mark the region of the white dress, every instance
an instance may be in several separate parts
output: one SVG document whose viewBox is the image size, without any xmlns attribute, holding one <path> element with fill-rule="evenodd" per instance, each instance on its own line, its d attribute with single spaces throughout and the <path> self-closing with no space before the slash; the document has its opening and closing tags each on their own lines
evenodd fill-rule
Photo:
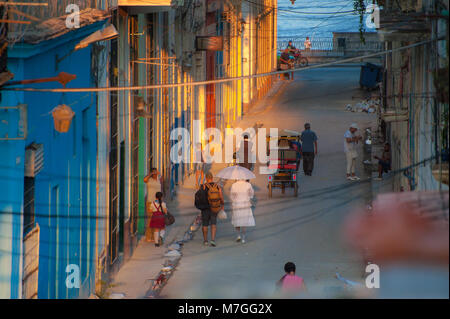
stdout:
<svg viewBox="0 0 450 319">
<path fill-rule="evenodd" d="M 232 185 L 231 189 L 232 211 L 232 225 L 235 227 L 248 227 L 255 226 L 255 222 L 252 211 L 251 204 L 251 199 L 254 195 L 254 191 L 250 183 L 243 181 L 237 181 Z"/>
</svg>

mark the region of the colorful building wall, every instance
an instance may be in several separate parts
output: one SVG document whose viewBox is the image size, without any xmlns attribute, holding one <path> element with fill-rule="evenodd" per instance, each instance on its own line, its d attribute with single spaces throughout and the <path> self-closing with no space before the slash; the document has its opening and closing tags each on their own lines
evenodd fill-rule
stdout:
<svg viewBox="0 0 450 319">
<path fill-rule="evenodd" d="M 44 164 L 42 170 L 34 177 L 34 194 L 35 222 L 40 228 L 38 298 L 64 298 L 87 297 L 94 291 L 96 246 L 96 170 L 97 132 L 96 125 L 97 103 L 95 95 L 83 93 L 64 94 L 58 93 L 26 92 L 7 92 L 0 105 L 10 105 L 25 104 L 27 108 L 27 125 L 28 135 L 25 141 L 16 141 L 0 142 L 3 152 L 11 155 L 16 164 L 2 157 L 2 167 L 13 167 L 15 171 L 11 186 L 12 191 L 8 199 L 2 197 L 2 202 L 14 203 L 10 210 L 15 211 L 13 223 L 10 233 L 12 261 L 11 284 L 10 298 L 20 298 L 21 251 L 22 239 L 24 174 L 25 148 L 32 143 L 42 144 L 44 152 Z M 92 52 L 90 47 L 71 53 L 56 65 L 56 55 L 63 57 L 83 38 L 100 28 L 105 22 L 98 22 L 52 40 L 45 41 L 35 45 L 17 44 L 9 50 L 8 69 L 15 74 L 15 79 L 34 79 L 52 77 L 62 71 L 78 76 L 67 86 L 84 87 L 91 87 L 95 85 L 91 70 Z M 60 133 L 55 130 L 51 113 L 52 109 L 61 104 L 69 105 L 75 113 L 70 129 L 67 133 Z M 71 264 L 76 265 L 80 271 L 80 289 L 69 289 L 65 282 L 67 276 L 66 267 Z M 50 88 L 60 86 L 56 82 L 36 85 L 40 88 Z"/>
</svg>

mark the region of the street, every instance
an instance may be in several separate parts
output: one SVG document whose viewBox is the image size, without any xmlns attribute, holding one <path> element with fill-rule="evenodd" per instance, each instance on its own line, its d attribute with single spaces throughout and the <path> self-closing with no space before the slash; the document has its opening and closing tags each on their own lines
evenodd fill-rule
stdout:
<svg viewBox="0 0 450 319">
<path fill-rule="evenodd" d="M 176 299 L 184 305 L 164 308 L 166 314 L 212 314 L 207 303 L 192 308 L 184 299 L 272 299 L 296 297 L 308 299 L 448 298 L 449 230 L 449 124 L 448 1 L 368 1 L 234 0 L 70 1 L 48 0 L 44 1 L 0 1 L 0 299 L 147 299 Z M 211 184 L 200 192 L 200 184 L 218 182 L 223 192 Z"/>
<path fill-rule="evenodd" d="M 197 232 L 193 241 L 186 244 L 183 249 L 183 256 L 177 269 L 161 293 L 162 298 L 228 298 L 269 297 L 273 292 L 275 282 L 284 274 L 283 267 L 288 260 L 297 264 L 297 274 L 305 279 L 309 297 L 332 297 L 342 292 L 343 283 L 334 278 L 336 272 L 346 278 L 363 283 L 364 266 L 362 261 L 341 239 L 341 226 L 347 216 L 354 208 L 365 203 L 365 199 L 370 192 L 370 184 L 362 182 L 350 182 L 345 179 L 345 156 L 343 150 L 343 135 L 353 121 L 361 128 L 368 127 L 375 117 L 366 113 L 353 113 L 345 111 L 345 105 L 356 101 L 365 94 L 358 87 L 360 67 L 349 66 L 308 70 L 296 74 L 294 82 L 288 82 L 281 93 L 274 96 L 264 111 L 250 112 L 238 126 L 244 129 L 256 122 L 262 123 L 267 128 L 274 127 L 302 131 L 305 122 L 309 122 L 318 136 L 318 155 L 315 162 L 315 169 L 312 176 L 305 176 L 300 168 L 299 175 L 300 192 L 298 198 L 293 197 L 292 189 L 287 189 L 283 196 L 279 189 L 274 190 L 273 198 L 269 200 L 267 196 L 267 176 L 257 174 L 257 179 L 252 181 L 256 196 L 254 214 L 257 226 L 249 230 L 247 244 L 236 243 L 234 230 L 231 224 L 231 212 L 227 211 L 229 219 L 218 222 L 217 247 L 204 247 L 201 231 Z M 361 156 L 360 155 L 356 172 L 364 180 Z M 227 197 L 231 182 L 225 184 L 225 202 Z"/>
</svg>

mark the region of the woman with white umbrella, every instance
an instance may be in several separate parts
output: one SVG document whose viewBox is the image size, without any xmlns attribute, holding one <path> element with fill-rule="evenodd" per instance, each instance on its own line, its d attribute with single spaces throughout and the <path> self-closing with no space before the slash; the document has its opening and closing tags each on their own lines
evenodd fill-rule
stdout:
<svg viewBox="0 0 450 319">
<path fill-rule="evenodd" d="M 238 180 L 232 185 L 231 189 L 232 211 L 232 225 L 236 228 L 237 234 L 236 242 L 246 243 L 246 227 L 251 227 L 255 226 L 255 222 L 252 211 L 252 207 L 251 200 L 254 196 L 254 191 L 252 185 L 248 181 L 244 180 Z"/>
<path fill-rule="evenodd" d="M 237 180 L 231 187 L 230 193 L 232 204 L 232 225 L 235 227 L 238 235 L 235 241 L 245 243 L 246 241 L 245 235 L 246 227 L 251 227 L 255 226 L 255 221 L 253 216 L 251 200 L 254 196 L 254 191 L 252 186 L 248 180 L 256 177 L 249 169 L 239 166 L 232 166 L 223 169 L 215 176 L 225 179 Z"/>
</svg>

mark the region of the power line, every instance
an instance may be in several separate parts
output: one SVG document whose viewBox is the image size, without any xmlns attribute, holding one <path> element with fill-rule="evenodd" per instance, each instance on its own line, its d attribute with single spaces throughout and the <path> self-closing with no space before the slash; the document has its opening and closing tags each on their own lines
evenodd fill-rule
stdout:
<svg viewBox="0 0 450 319">
<path fill-rule="evenodd" d="M 352 13 L 356 12 L 355 10 L 351 10 L 342 12 L 306 12 L 294 10 L 280 9 L 279 6 L 270 6 L 248 0 L 243 0 L 251 4 L 269 9 L 277 10 L 278 11 L 291 13 L 309 15 L 326 15 L 340 13 Z M 346 6 L 350 5 L 349 4 L 348 2 L 345 6 Z"/>
<path fill-rule="evenodd" d="M 288 70 L 275 71 L 245 76 L 232 77 L 213 80 L 167 84 L 146 85 L 138 86 L 116 87 L 86 88 L 66 88 L 48 89 L 26 88 L 3 88 L 0 90 L 9 91 L 18 91 L 41 92 L 66 93 L 85 92 L 100 92 L 123 91 L 140 90 L 151 89 L 170 88 L 190 86 L 200 86 L 209 84 L 224 83 L 243 80 L 269 76 L 273 75 L 304 71 L 306 70 L 320 68 L 350 62 L 357 61 L 364 59 L 385 55 L 391 53 L 408 49 L 444 39 L 444 37 L 441 38 L 431 39 L 392 49 L 377 52 L 361 56 L 343 59 L 311 66 L 290 69 Z"/>
</svg>

